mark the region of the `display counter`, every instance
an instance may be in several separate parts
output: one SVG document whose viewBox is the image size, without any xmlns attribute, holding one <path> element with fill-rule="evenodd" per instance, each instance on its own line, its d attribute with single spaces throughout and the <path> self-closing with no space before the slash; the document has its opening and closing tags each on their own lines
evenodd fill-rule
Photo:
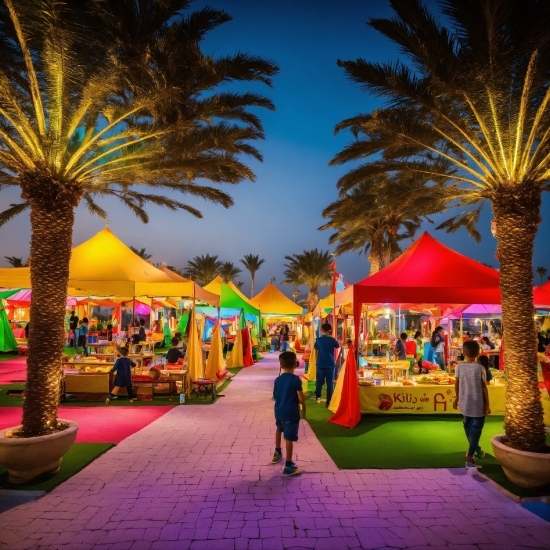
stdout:
<svg viewBox="0 0 550 550">
<path fill-rule="evenodd" d="M 415 386 L 394 386 L 390 385 L 368 386 L 359 386 L 360 405 L 361 413 L 396 414 L 460 414 L 458 410 L 453 409 L 453 402 L 455 398 L 454 385 L 426 385 L 420 384 Z M 504 415 L 505 409 L 505 395 L 506 385 L 502 382 L 497 385 L 487 385 L 491 410 L 491 415 Z"/>
</svg>

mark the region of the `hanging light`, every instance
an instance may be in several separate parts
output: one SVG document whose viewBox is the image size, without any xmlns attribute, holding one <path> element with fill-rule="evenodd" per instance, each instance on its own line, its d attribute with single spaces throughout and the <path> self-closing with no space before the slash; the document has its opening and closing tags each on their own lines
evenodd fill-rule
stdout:
<svg viewBox="0 0 550 550">
<path fill-rule="evenodd" d="M 491 230 L 492 236 L 496 238 L 497 224 L 496 220 L 494 219 L 492 220 L 491 221 Z"/>
</svg>

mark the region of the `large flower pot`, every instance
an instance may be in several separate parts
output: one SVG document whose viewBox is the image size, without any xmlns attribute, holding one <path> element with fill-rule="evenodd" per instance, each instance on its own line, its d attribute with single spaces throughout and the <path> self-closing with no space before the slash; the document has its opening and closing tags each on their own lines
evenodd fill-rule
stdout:
<svg viewBox="0 0 550 550">
<path fill-rule="evenodd" d="M 522 451 L 504 445 L 501 440 L 505 435 L 499 435 L 492 438 L 491 442 L 495 456 L 501 465 L 508 479 L 519 486 L 527 488 L 539 487 L 550 483 L 550 453 L 537 453 Z"/>
<path fill-rule="evenodd" d="M 79 425 L 72 421 L 59 419 L 59 422 L 69 424 L 68 428 L 62 431 L 47 435 L 27 438 L 5 437 L 6 432 L 17 430 L 21 426 L 0 430 L 0 464 L 8 468 L 9 482 L 16 484 L 25 483 L 43 475 L 54 474 L 59 471 L 63 455 L 67 452 L 75 441 Z"/>
</svg>

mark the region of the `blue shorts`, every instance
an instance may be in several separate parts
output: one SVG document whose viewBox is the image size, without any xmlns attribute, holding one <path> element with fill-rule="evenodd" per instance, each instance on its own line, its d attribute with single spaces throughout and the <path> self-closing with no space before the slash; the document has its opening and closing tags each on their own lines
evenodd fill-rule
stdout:
<svg viewBox="0 0 550 550">
<path fill-rule="evenodd" d="M 277 432 L 283 433 L 283 436 L 285 440 L 294 442 L 298 440 L 298 436 L 299 420 L 276 420 Z"/>
</svg>

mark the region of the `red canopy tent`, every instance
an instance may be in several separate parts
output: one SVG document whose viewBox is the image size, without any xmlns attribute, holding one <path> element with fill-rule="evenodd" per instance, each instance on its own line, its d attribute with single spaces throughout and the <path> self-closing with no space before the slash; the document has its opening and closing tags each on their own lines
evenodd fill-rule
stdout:
<svg viewBox="0 0 550 550">
<path fill-rule="evenodd" d="M 439 242 L 425 231 L 422 236 L 409 247 L 405 252 L 389 265 L 380 271 L 353 285 L 353 302 L 355 326 L 359 326 L 362 303 L 383 303 L 404 304 L 419 303 L 442 304 L 455 304 L 459 305 L 476 303 L 493 304 L 500 304 L 499 272 L 452 250 Z M 356 345 L 360 334 L 356 330 Z"/>
<path fill-rule="evenodd" d="M 534 287 L 534 300 L 533 300 L 535 307 L 546 308 L 550 307 L 550 280 L 544 284 L 538 287 Z"/>
</svg>

